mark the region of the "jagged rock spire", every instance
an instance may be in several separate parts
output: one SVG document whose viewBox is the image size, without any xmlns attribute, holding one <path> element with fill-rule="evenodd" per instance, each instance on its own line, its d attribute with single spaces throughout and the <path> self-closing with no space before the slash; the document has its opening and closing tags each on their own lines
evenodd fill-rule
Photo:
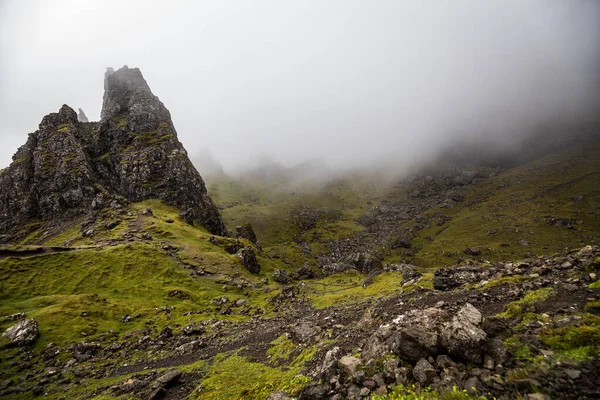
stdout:
<svg viewBox="0 0 600 400">
<path fill-rule="evenodd" d="M 105 90 L 101 115 L 101 121 L 105 122 L 116 116 L 120 116 L 128 120 L 130 130 L 136 132 L 153 131 L 160 122 L 171 122 L 171 115 L 164 105 L 152 92 L 141 72 L 138 68 L 130 68 L 125 66 L 115 71 L 111 67 L 106 70 L 104 84 Z"/>
<path fill-rule="evenodd" d="M 139 69 L 124 67 L 116 71 L 107 70 L 101 122 L 80 124 L 76 111 L 65 105 L 58 112 L 47 115 L 39 125 L 39 130 L 31 134 L 26 144 L 19 149 L 13 158 L 13 162 L 0 176 L 0 235 L 13 232 L 30 219 L 50 220 L 83 214 L 94 208 L 102 207 L 107 197 L 138 201 L 155 198 L 163 200 L 179 208 L 182 216 L 189 223 L 198 223 L 214 234 L 225 235 L 226 230 L 218 210 L 208 195 L 202 178 L 189 159 L 186 151 L 179 141 L 168 110 L 151 91 Z"/>
</svg>

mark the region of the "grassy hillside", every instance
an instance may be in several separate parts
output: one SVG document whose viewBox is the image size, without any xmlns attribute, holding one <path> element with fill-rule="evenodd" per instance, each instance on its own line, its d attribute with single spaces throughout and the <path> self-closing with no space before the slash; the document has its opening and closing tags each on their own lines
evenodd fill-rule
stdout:
<svg viewBox="0 0 600 400">
<path fill-rule="evenodd" d="M 411 219 L 398 221 L 388 236 L 389 243 L 374 245 L 372 250 L 389 262 L 410 262 L 426 267 L 436 267 L 453 264 L 467 257 L 463 251 L 473 246 L 478 249 L 477 260 L 494 262 L 502 259 L 557 252 L 598 241 L 600 234 L 599 208 L 600 204 L 600 159 L 596 156 L 600 150 L 600 140 L 569 148 L 512 169 L 501 171 L 466 165 L 460 169 L 494 171 L 493 176 L 459 188 L 463 200 L 448 207 L 438 203 L 426 208 Z M 285 253 L 288 266 L 300 265 L 307 260 L 315 265 L 318 257 L 330 251 L 329 241 L 361 235 L 363 241 L 373 237 L 358 219 L 376 206 L 427 204 L 428 195 L 443 196 L 450 187 L 441 179 L 424 180 L 425 174 L 390 185 L 385 179 L 357 174 L 336 179 L 326 184 L 296 189 L 293 180 L 246 179 L 242 181 L 223 178 L 212 181 L 209 187 L 230 229 L 246 221 L 251 223 L 269 254 Z M 407 232 L 413 237 L 412 251 L 390 249 L 394 236 Z M 304 210 L 318 216 L 315 223 L 303 228 L 294 217 Z M 311 248 L 311 253 L 298 258 L 295 249 L 298 242 L 307 242 Z M 434 177 L 448 166 L 434 165 L 427 168 Z M 423 192 L 425 196 L 410 196 L 415 190 Z"/>
<path fill-rule="evenodd" d="M 81 362 L 76 369 L 66 369 L 61 377 L 46 384 L 47 398 L 63 398 L 66 387 L 71 398 L 126 399 L 137 397 L 117 392 L 112 385 L 122 384 L 146 369 L 127 369 L 131 363 L 148 362 L 155 374 L 172 364 L 150 363 L 173 356 L 173 350 L 199 336 L 210 343 L 201 356 L 176 361 L 189 380 L 190 399 L 261 398 L 282 387 L 292 395 L 312 379 L 302 374 L 314 367 L 312 359 L 330 346 L 341 323 L 333 322 L 320 332 L 317 341 L 306 343 L 290 335 L 290 328 L 309 315 L 320 322 L 327 311 L 331 318 L 361 319 L 366 309 L 395 296 L 403 295 L 402 306 L 419 301 L 419 294 L 433 291 L 433 268 L 470 261 L 485 262 L 516 260 L 537 254 L 549 254 L 596 243 L 600 234 L 600 142 L 570 148 L 506 171 L 467 166 L 434 165 L 420 175 L 392 183 L 373 174 L 353 174 L 311 186 L 280 174 L 273 178 L 207 180 L 210 193 L 220 208 L 229 230 L 250 221 L 261 243 L 254 247 L 262 268 L 259 274 L 250 274 L 237 256 L 225 250 L 236 240 L 217 236 L 217 243 L 205 229 L 183 223 L 177 210 L 159 201 L 144 201 L 123 209 L 107 210 L 94 220 L 79 219 L 51 229 L 38 222 L 24 227 L 25 239 L 0 251 L 0 317 L 22 312 L 39 322 L 40 336 L 29 354 L 9 345 L 5 338 L 0 339 L 0 382 L 22 385 L 23 365 L 33 363 L 31 377 L 47 375 L 54 362 L 42 359 L 46 351 L 57 346 L 63 349 L 57 359 L 66 364 L 69 345 L 80 342 L 95 342 L 107 348 L 117 342 L 127 342 L 130 350 Z M 367 277 L 354 270 L 322 276 L 319 267 L 336 251 L 349 253 L 357 250 L 370 252 L 386 263 L 408 262 L 419 266 L 423 275 L 408 285 L 401 272 L 390 271 Z M 317 275 L 287 288 L 273 281 L 275 269 L 294 271 L 305 265 Z M 169 326 L 179 337 L 168 349 L 141 346 L 145 341 L 160 340 L 159 332 Z M 464 170 L 477 171 L 484 177 L 458 187 L 453 181 Z M 528 280 L 524 277 L 510 277 L 491 282 L 481 290 Z M 182 334 L 184 327 L 198 323 L 206 333 L 189 337 Z M 410 248 L 391 245 L 400 234 L 412 237 Z M 347 314 L 328 311 L 331 307 L 348 307 Z M 97 376 L 76 375 L 86 369 L 97 371 Z M 15 323 L 4 319 L 0 324 L 2 331 Z M 32 398 L 31 391 L 12 398 Z M 242 246 L 252 245 L 241 238 Z M 219 303 L 227 295 L 226 306 Z M 195 389 L 201 380 L 203 390 Z"/>
</svg>

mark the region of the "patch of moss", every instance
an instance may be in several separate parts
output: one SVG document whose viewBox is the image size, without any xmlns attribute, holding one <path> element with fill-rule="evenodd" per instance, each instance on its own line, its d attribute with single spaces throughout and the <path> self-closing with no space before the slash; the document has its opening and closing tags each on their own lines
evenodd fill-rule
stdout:
<svg viewBox="0 0 600 400">
<path fill-rule="evenodd" d="M 553 289 L 549 287 L 545 288 L 541 288 L 534 291 L 529 292 L 521 299 L 517 301 L 510 303 L 506 306 L 506 310 L 502 313 L 498 315 L 505 318 L 514 318 L 522 316 L 524 309 L 535 304 L 535 303 L 547 300 L 553 293 Z"/>
<path fill-rule="evenodd" d="M 61 124 L 57 127 L 57 131 L 63 133 L 65 133 L 69 131 L 70 130 L 70 126 L 67 122 L 67 124 Z"/>
<path fill-rule="evenodd" d="M 428 387 L 426 388 L 420 388 L 415 385 L 399 385 L 392 389 L 391 393 L 383 396 L 377 395 L 372 395 L 372 400 L 485 400 L 486 396 L 471 395 L 465 390 L 454 386 L 451 388 L 444 390 L 436 390 Z"/>
<path fill-rule="evenodd" d="M 270 343 L 272 346 L 267 351 L 267 355 L 271 356 L 271 362 L 276 363 L 280 361 L 284 361 L 288 360 L 293 352 L 297 347 L 294 342 L 289 339 L 287 335 L 283 334 L 275 340 Z"/>
<path fill-rule="evenodd" d="M 206 377 L 201 383 L 201 390 L 192 393 L 189 399 L 222 399 L 227 398 L 245 400 L 262 400 L 267 398 L 273 391 L 282 390 L 290 395 L 296 395 L 311 379 L 299 374 L 303 363 L 297 364 L 286 370 L 269 367 L 257 362 L 252 362 L 237 354 L 229 355 L 217 355 Z"/>
<path fill-rule="evenodd" d="M 551 330 L 542 334 L 541 338 L 544 344 L 553 350 L 560 351 L 565 357 L 575 359 L 572 361 L 583 361 L 600 356 L 600 327 L 585 324 L 578 326 L 568 326 Z"/>
</svg>

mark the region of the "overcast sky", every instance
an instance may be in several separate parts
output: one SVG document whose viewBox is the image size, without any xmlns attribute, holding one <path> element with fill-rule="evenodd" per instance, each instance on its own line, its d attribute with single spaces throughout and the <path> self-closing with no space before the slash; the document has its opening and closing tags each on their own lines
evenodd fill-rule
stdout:
<svg viewBox="0 0 600 400">
<path fill-rule="evenodd" d="M 311 158 L 323 158 L 332 165 L 359 165 L 388 157 L 409 160 L 431 153 L 458 139 L 484 136 L 505 142 L 546 121 L 583 118 L 599 111 L 600 75 L 600 1 L 557 0 L 437 1 L 368 0 L 178 1 L 10 1 L 0 0 L 0 168 L 9 164 L 11 156 L 47 113 L 56 112 L 63 103 L 83 109 L 91 120 L 99 120 L 105 67 L 139 67 L 152 89 L 171 112 L 179 137 L 191 155 L 205 147 L 228 168 L 242 166 L 265 153 L 289 165 Z"/>
</svg>

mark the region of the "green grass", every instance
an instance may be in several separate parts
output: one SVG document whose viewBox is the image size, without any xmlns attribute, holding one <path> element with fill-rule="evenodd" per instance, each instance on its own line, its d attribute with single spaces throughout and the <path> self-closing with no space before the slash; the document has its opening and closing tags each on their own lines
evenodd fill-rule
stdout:
<svg viewBox="0 0 600 400">
<path fill-rule="evenodd" d="M 301 388 L 311 379 L 300 374 L 305 363 L 313 358 L 316 348 L 306 348 L 285 370 L 267 366 L 261 363 L 250 361 L 236 353 L 231 355 L 221 355 L 217 356 L 206 377 L 201 383 L 202 389 L 191 394 L 189 398 L 201 400 L 219 399 L 262 400 L 267 398 L 273 391 L 282 390 L 291 395 L 297 394 Z"/>
<path fill-rule="evenodd" d="M 554 293 L 554 289 L 547 287 L 528 292 L 522 299 L 508 304 L 505 311 L 498 315 L 507 318 L 513 318 L 517 317 L 522 316 L 523 312 L 527 310 L 536 303 L 545 301 Z"/>
<path fill-rule="evenodd" d="M 385 260 L 392 262 L 409 262 L 426 267 L 437 267 L 455 264 L 467 247 L 481 247 L 482 255 L 475 258 L 492 262 L 521 259 L 533 254 L 550 254 L 596 242 L 600 236 L 600 219 L 597 211 L 600 206 L 600 188 L 594 183 L 600 180 L 600 162 L 596 156 L 600 150 L 600 140 L 578 147 L 570 148 L 500 173 L 494 177 L 464 188 L 465 199 L 451 208 L 433 207 L 422 214 L 426 223 L 410 220 L 399 223 L 399 232 L 420 223 L 424 229 L 412 231 L 414 250 L 409 256 L 385 246 L 380 251 Z M 357 219 L 372 207 L 384 203 L 413 204 L 415 200 L 408 195 L 418 187 L 408 182 L 394 186 L 377 176 L 349 175 L 324 184 L 302 185 L 284 174 L 273 178 L 246 177 L 243 181 L 224 177 L 209 179 L 208 191 L 221 208 L 226 223 L 231 230 L 245 222 L 250 222 L 267 252 L 289 253 L 285 263 L 294 266 L 302 262 L 292 251 L 297 238 L 311 245 L 312 252 L 302 258 L 314 264 L 319 255 L 326 253 L 328 241 L 365 233 L 365 227 L 357 223 Z M 302 232 L 293 222 L 293 212 L 303 207 L 329 212 L 334 218 L 322 218 L 314 228 Z M 548 224 L 552 218 L 574 220 L 573 229 Z M 440 180 L 432 182 L 443 192 L 449 188 Z M 451 219 L 441 225 L 436 224 L 441 214 Z M 520 239 L 529 242 L 527 246 L 518 245 Z M 476 166 L 469 168 L 493 172 Z M 494 229 L 495 234 L 486 234 Z"/>
<path fill-rule="evenodd" d="M 578 326 L 570 326 L 554 329 L 544 332 L 542 339 L 543 343 L 552 349 L 557 351 L 565 358 L 571 361 L 577 362 L 581 362 L 593 359 L 600 356 L 600 318 L 594 315 L 588 322 L 589 324 Z"/>
<path fill-rule="evenodd" d="M 387 297 L 400 292 L 409 293 L 419 287 L 428 289 L 432 289 L 433 281 L 433 273 L 425 273 L 417 283 L 407 287 L 402 287 L 401 282 L 402 278 L 402 274 L 397 272 L 385 272 L 375 277 L 373 281 L 368 286 L 363 287 L 365 276 L 353 270 L 340 273 L 334 274 L 322 279 L 308 283 L 308 298 L 311 299 L 313 306 L 317 308 L 323 308 L 335 305 L 359 302 L 367 299 Z"/>
<path fill-rule="evenodd" d="M 446 390 L 436 390 L 429 388 L 421 389 L 413 385 L 411 386 L 399 385 L 392 390 L 389 394 L 384 396 L 374 395 L 372 396 L 372 400 L 474 400 L 486 400 L 485 396 L 470 395 L 466 390 L 459 389 L 455 386 Z"/>
</svg>

